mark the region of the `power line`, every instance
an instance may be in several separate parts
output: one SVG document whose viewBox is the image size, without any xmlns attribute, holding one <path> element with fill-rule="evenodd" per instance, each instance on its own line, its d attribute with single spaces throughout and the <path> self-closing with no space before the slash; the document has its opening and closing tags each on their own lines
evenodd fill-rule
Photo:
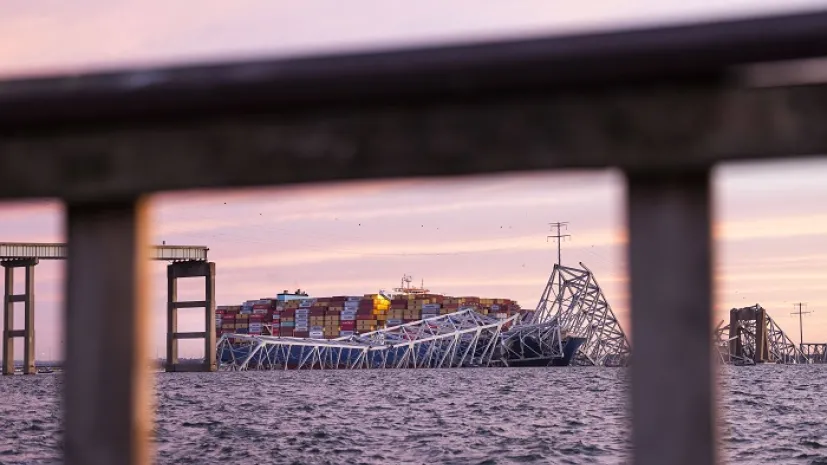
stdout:
<svg viewBox="0 0 827 465">
<path fill-rule="evenodd" d="M 557 240 L 558 255 L 558 259 L 557 264 L 562 267 L 561 256 L 561 246 L 562 240 L 566 238 L 570 238 L 571 236 L 567 234 L 561 234 L 561 228 L 567 229 L 568 222 L 556 222 L 554 223 L 549 223 L 551 228 L 556 228 L 556 235 L 551 235 L 547 236 L 547 241 L 552 238 Z"/>
<path fill-rule="evenodd" d="M 811 311 L 803 311 L 803 307 L 808 304 L 800 302 L 794 304 L 793 303 L 794 307 L 798 306 L 798 312 L 792 312 L 791 315 L 798 315 L 800 322 L 800 349 L 802 353 L 804 352 L 803 343 L 803 320 L 802 318 L 803 314 L 808 314 L 813 312 Z"/>
</svg>

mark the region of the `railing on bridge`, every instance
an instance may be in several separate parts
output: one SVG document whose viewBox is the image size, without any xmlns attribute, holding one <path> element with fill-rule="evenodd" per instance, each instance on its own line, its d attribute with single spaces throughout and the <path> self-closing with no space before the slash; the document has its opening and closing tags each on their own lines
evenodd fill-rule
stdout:
<svg viewBox="0 0 827 465">
<path fill-rule="evenodd" d="M 68 258 L 67 244 L 55 243 L 30 243 L 2 242 L 0 246 L 0 261 L 26 259 L 53 260 L 64 260 Z M 150 247 L 149 258 L 153 260 L 166 261 L 206 261 L 209 248 L 205 246 L 177 245 L 155 245 Z"/>
<path fill-rule="evenodd" d="M 753 87 L 763 68 L 744 65 L 827 55 L 827 12 L 624 31 L 265 62 L 71 76 L 0 83 L 0 198 L 60 197 L 67 203 L 68 267 L 64 443 L 65 464 L 146 464 L 153 457 L 149 448 L 151 377 L 141 363 L 147 354 L 146 261 L 135 258 L 147 243 L 145 194 L 165 190 L 414 176 L 441 176 L 563 168 L 619 168 L 626 173 L 634 360 L 630 371 L 635 464 L 716 464 L 716 413 L 709 327 L 713 287 L 709 172 L 715 164 L 725 160 L 827 154 L 827 85 Z M 88 331 L 90 321 L 123 331 Z"/>
</svg>

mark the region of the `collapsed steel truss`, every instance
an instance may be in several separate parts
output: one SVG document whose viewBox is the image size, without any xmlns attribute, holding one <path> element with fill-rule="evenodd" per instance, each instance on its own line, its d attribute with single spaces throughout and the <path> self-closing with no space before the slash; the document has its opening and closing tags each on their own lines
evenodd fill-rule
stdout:
<svg viewBox="0 0 827 465">
<path fill-rule="evenodd" d="M 535 312 L 529 321 L 533 324 L 557 322 L 563 338 L 568 335 L 586 338 L 574 359 L 575 364 L 607 366 L 626 366 L 630 362 L 631 350 L 628 339 L 591 271 L 580 262 L 582 269 L 555 265 Z"/>
<path fill-rule="evenodd" d="M 519 315 L 502 320 L 479 314 L 469 307 L 454 313 L 425 319 L 381 330 L 330 340 L 325 340 L 270 336 L 222 335 L 217 346 L 217 354 L 221 370 L 321 369 L 419 368 L 485 367 L 501 363 L 500 337 L 504 327 L 515 323 Z"/>
<path fill-rule="evenodd" d="M 730 310 L 731 320 L 730 325 L 724 325 L 722 320 L 714 332 L 714 339 L 720 362 L 738 364 L 752 364 L 765 362 L 790 364 L 805 363 L 810 360 L 785 333 L 761 305 L 757 304 L 753 306 Z"/>
<path fill-rule="evenodd" d="M 812 363 L 817 363 L 822 364 L 827 363 L 827 343 L 804 343 L 802 346 L 802 350 L 805 357 Z"/>
</svg>

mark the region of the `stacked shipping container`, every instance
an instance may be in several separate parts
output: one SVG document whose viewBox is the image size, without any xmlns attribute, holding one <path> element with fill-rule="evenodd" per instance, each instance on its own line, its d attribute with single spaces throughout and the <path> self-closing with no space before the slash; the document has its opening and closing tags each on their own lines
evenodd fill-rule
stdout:
<svg viewBox="0 0 827 465">
<path fill-rule="evenodd" d="M 509 299 L 488 299 L 476 297 L 454 297 L 432 294 L 412 294 L 398 295 L 389 300 L 377 293 L 361 296 L 339 296 L 319 298 L 306 298 L 290 300 L 267 299 L 251 300 L 237 306 L 217 306 L 216 311 L 216 328 L 217 336 L 230 333 L 289 337 L 330 339 L 362 333 L 455 312 L 460 308 L 471 307 L 480 313 L 504 319 L 523 311 L 516 303 Z"/>
</svg>

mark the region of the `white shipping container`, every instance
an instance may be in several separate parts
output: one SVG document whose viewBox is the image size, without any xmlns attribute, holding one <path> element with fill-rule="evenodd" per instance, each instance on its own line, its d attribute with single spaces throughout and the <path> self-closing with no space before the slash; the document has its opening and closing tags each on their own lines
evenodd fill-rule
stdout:
<svg viewBox="0 0 827 465">
<path fill-rule="evenodd" d="M 354 331 L 340 331 L 340 336 L 350 336 L 354 334 Z"/>
<path fill-rule="evenodd" d="M 307 308 L 312 306 L 315 303 L 315 299 L 305 299 L 300 301 L 299 307 L 303 308 Z"/>
<path fill-rule="evenodd" d="M 492 304 L 490 307 L 490 309 L 495 311 L 500 310 L 500 306 L 497 304 Z"/>
<path fill-rule="evenodd" d="M 441 304 L 436 303 L 434 304 L 423 304 L 422 309 L 423 311 L 428 310 L 438 310 L 441 308 Z"/>
<path fill-rule="evenodd" d="M 354 302 L 354 301 L 358 303 L 362 298 L 363 297 L 355 296 L 350 296 L 345 300 L 348 302 Z"/>
<path fill-rule="evenodd" d="M 311 326 L 310 329 L 311 332 L 319 332 L 324 330 L 324 327 L 322 326 Z"/>
<path fill-rule="evenodd" d="M 253 310 L 253 314 L 265 314 L 267 313 L 267 309 L 258 308 Z"/>
</svg>

